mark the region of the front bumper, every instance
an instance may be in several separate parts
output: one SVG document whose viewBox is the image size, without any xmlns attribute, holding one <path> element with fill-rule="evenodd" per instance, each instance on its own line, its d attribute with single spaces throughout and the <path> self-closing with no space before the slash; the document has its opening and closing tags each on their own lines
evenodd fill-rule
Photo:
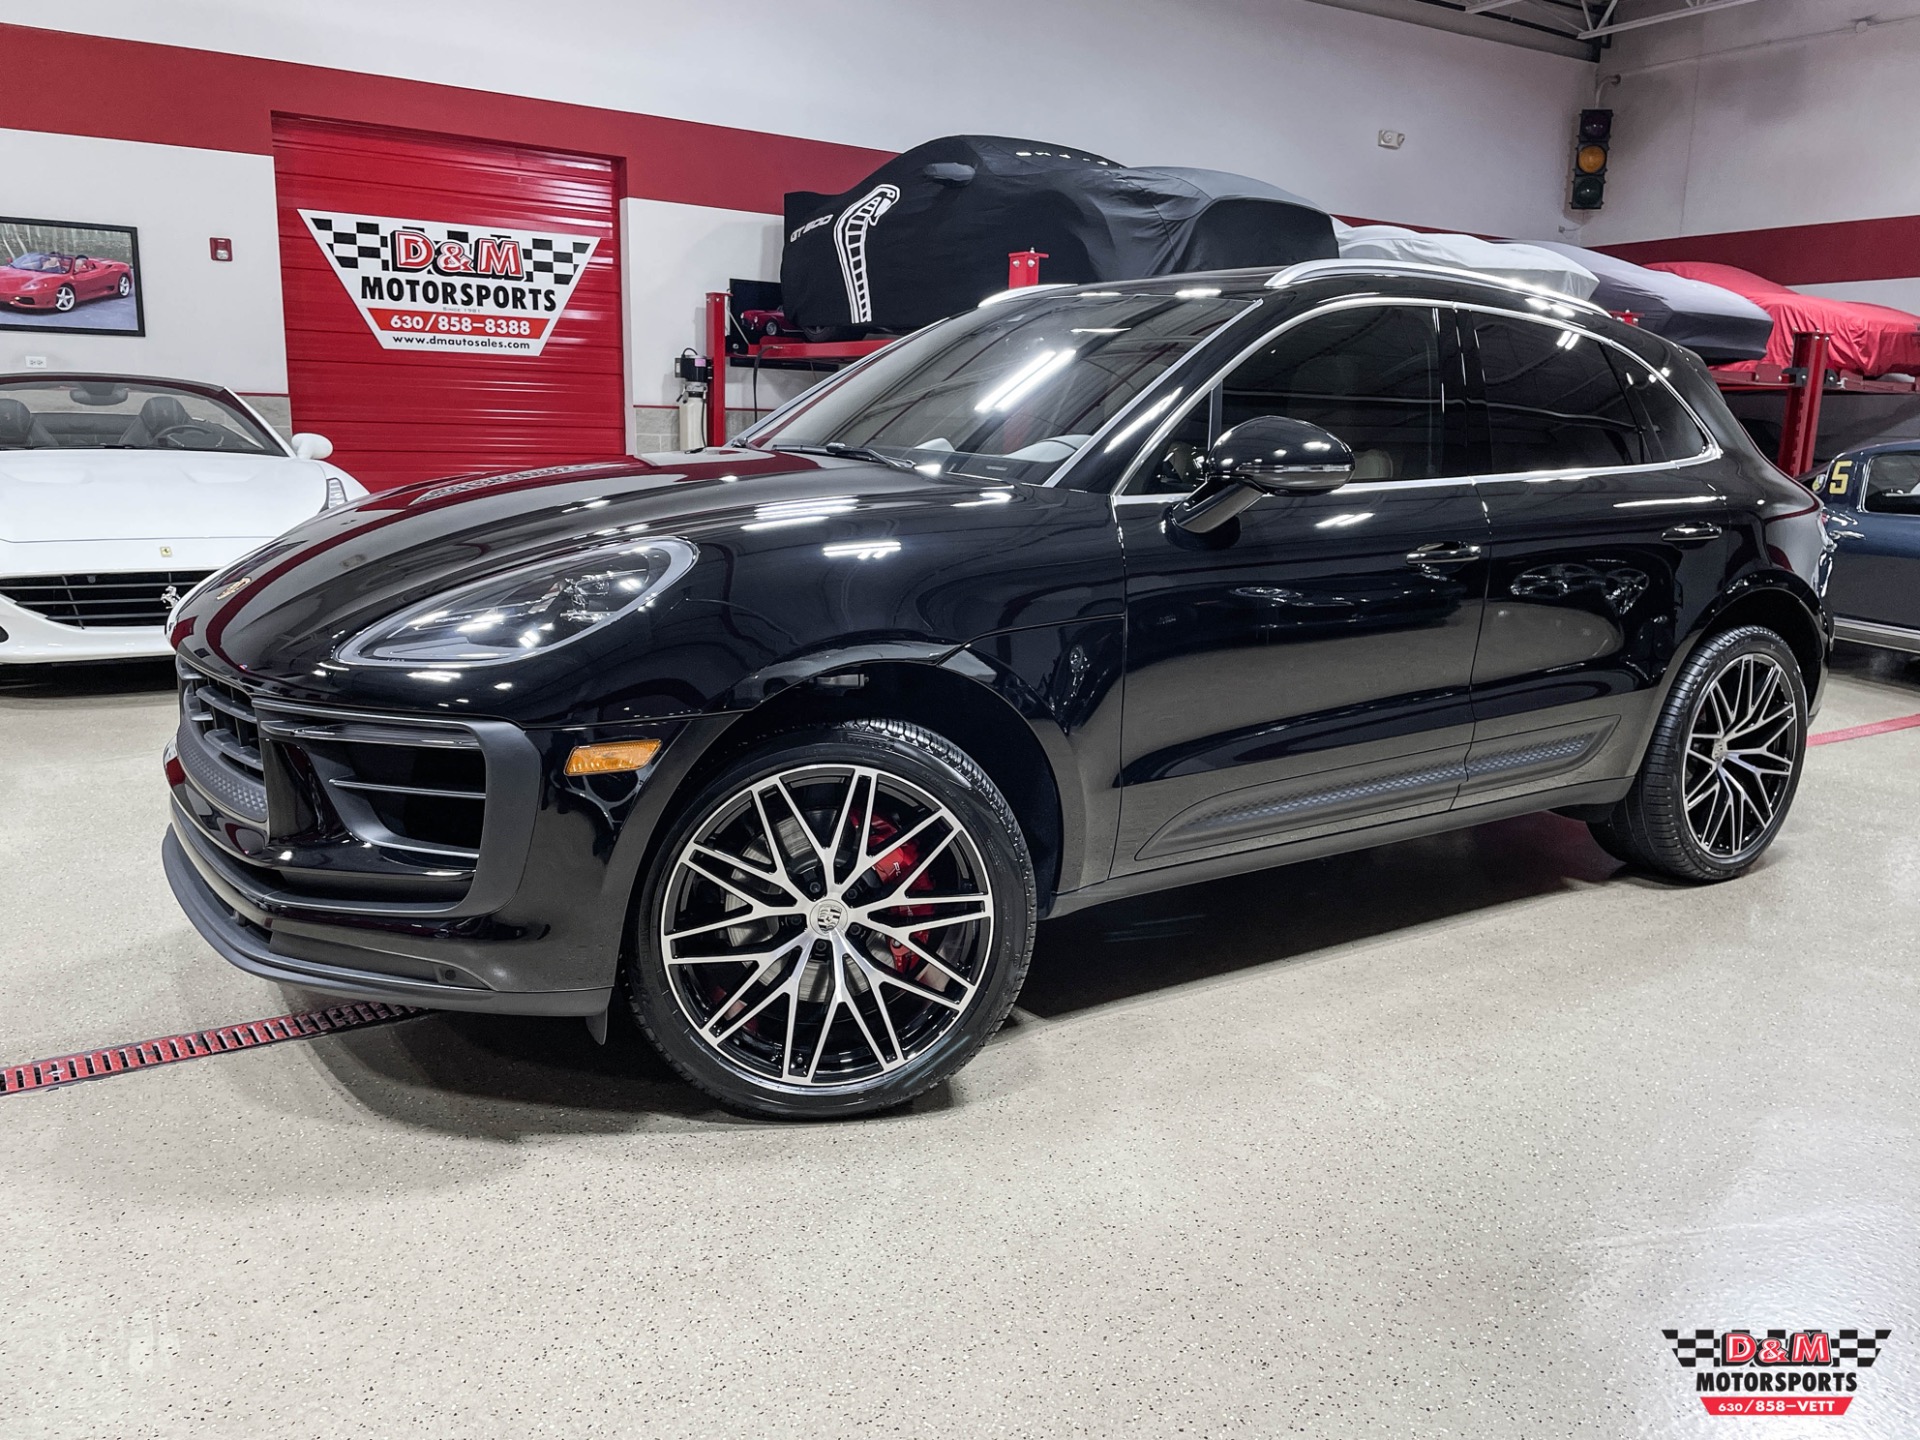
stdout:
<svg viewBox="0 0 1920 1440">
<path fill-rule="evenodd" d="M 174 804 L 162 860 L 181 908 L 216 951 L 249 974 L 340 996 L 446 1009 L 537 1015 L 591 1015 L 604 1011 L 611 995 L 636 876 L 654 825 L 691 748 L 675 745 L 688 722 L 528 731 L 503 720 L 376 714 L 294 704 L 181 664 L 183 724 L 163 758 Z M 416 750 L 484 769 L 484 810 L 471 849 L 458 850 L 445 836 L 428 845 L 414 826 L 418 813 L 365 803 L 370 793 L 416 781 L 380 767 L 392 753 Z M 660 758 L 640 774 L 569 779 L 563 769 L 573 745 L 645 734 L 665 741 Z"/>
<path fill-rule="evenodd" d="M 55 623 L 0 596 L 0 664 L 93 661 L 161 657 L 170 653 L 163 626 L 83 629 Z"/>
<path fill-rule="evenodd" d="M 358 968 L 350 960 L 391 964 L 393 958 L 371 950 L 357 956 L 349 946 L 339 946 L 342 955 L 329 962 L 311 959 L 312 946 L 275 938 L 271 918 L 258 910 L 250 920 L 241 907 L 251 908 L 240 893 L 223 884 L 203 856 L 190 857 L 191 836 L 183 841 L 178 813 L 173 828 L 162 841 L 162 860 L 168 882 L 183 911 L 208 944 L 233 965 L 263 979 L 343 997 L 441 1009 L 534 1015 L 589 1016 L 604 1012 L 611 1000 L 611 986 L 555 992 L 497 991 Z"/>
<path fill-rule="evenodd" d="M 172 653 L 165 634 L 164 594 L 170 586 L 176 598 L 185 596 L 199 580 L 256 547 L 265 537 L 164 538 L 0 541 L 0 663 L 61 663 L 161 657 Z M 65 592 L 47 589 L 56 580 L 72 584 Z"/>
</svg>

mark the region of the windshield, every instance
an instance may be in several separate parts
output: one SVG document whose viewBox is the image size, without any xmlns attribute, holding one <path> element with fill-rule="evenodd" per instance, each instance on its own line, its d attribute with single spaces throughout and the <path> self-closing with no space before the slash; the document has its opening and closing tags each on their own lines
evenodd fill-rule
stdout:
<svg viewBox="0 0 1920 1440">
<path fill-rule="evenodd" d="M 234 452 L 283 456 L 286 451 L 235 403 L 194 391 L 151 382 L 102 378 L 94 381 L 0 381 L 0 450 L 35 449 L 124 449 Z"/>
<path fill-rule="evenodd" d="M 842 380 L 828 383 L 743 438 L 743 443 L 774 450 L 837 447 L 872 451 L 930 474 L 946 473 L 997 480 L 1044 481 L 1158 376 L 1252 302 L 1207 295 L 1040 292 L 999 301 L 898 342 Z"/>
<path fill-rule="evenodd" d="M 34 252 L 29 252 L 20 255 L 10 262 L 10 268 L 39 272 L 65 273 L 68 264 L 61 257 Z"/>
</svg>

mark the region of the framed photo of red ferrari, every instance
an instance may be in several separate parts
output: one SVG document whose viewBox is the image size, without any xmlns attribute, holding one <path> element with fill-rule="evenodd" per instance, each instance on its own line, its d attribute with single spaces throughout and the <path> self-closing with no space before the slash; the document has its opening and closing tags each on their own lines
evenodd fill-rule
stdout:
<svg viewBox="0 0 1920 1440">
<path fill-rule="evenodd" d="M 87 224 L 0 216 L 0 329 L 32 330 L 144 336 L 144 321 L 137 230 L 132 227 Z"/>
</svg>

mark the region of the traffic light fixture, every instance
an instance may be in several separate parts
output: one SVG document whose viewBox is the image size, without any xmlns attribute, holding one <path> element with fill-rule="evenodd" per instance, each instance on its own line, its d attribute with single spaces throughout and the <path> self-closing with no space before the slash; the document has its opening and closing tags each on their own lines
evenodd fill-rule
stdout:
<svg viewBox="0 0 1920 1440">
<path fill-rule="evenodd" d="M 1581 112 L 1577 133 L 1569 207 L 1577 211 L 1601 210 L 1604 203 L 1605 181 L 1614 111 L 1608 109 L 1586 109 Z"/>
</svg>

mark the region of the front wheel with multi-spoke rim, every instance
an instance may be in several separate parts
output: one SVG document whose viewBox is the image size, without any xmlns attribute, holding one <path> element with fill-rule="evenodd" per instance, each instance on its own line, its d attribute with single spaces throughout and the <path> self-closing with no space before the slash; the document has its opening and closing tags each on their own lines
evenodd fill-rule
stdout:
<svg viewBox="0 0 1920 1440">
<path fill-rule="evenodd" d="M 1742 627 L 1708 638 L 1688 660 L 1670 693 L 1632 792 L 1594 830 L 1597 840 L 1614 855 L 1681 880 L 1715 881 L 1733 878 L 1749 869 L 1777 835 L 1794 797 L 1804 761 L 1809 705 L 1798 662 L 1779 635 L 1760 627 Z"/>
<path fill-rule="evenodd" d="M 763 1114 L 792 1116 L 860 1113 L 896 1105 L 936 1084 L 964 1064 L 1006 1016 L 1024 976 L 1035 922 L 1034 877 L 1022 836 L 1004 797 L 969 757 L 938 735 L 898 721 L 858 721 L 783 737 L 731 766 L 687 806 L 658 849 L 636 918 L 629 990 L 638 1020 L 655 1044 L 687 1079 L 730 1105 Z"/>
</svg>

